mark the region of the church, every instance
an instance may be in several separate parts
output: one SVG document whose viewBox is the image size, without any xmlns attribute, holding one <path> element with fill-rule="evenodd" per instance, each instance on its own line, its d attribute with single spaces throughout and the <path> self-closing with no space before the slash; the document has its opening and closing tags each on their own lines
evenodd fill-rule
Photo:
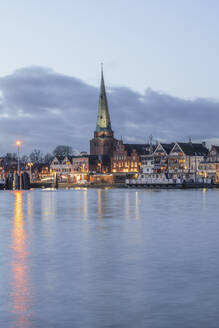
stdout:
<svg viewBox="0 0 219 328">
<path fill-rule="evenodd" d="M 114 138 L 114 133 L 112 129 L 108 105 L 103 73 L 103 67 L 101 70 L 101 79 L 99 99 L 98 112 L 96 125 L 96 129 L 94 132 L 94 136 L 92 140 L 90 140 L 90 155 L 98 155 L 100 160 L 104 163 L 101 173 L 106 172 L 111 172 L 114 174 L 118 173 L 124 175 L 129 172 L 131 173 L 135 173 L 139 172 L 140 168 L 140 156 L 146 154 L 148 150 L 149 145 L 145 144 L 123 144 L 123 140 L 118 140 Z M 106 163 L 108 163 L 107 167 L 106 169 Z"/>
<path fill-rule="evenodd" d="M 114 139 L 114 134 L 111 127 L 111 124 L 109 112 L 107 99 L 104 80 L 103 73 L 103 69 L 101 69 L 101 80 L 99 100 L 98 113 L 97 118 L 96 129 L 94 132 L 94 137 L 90 142 L 90 154 L 93 155 L 107 155 L 111 157 L 115 148 L 117 141 L 118 140 Z"/>
</svg>

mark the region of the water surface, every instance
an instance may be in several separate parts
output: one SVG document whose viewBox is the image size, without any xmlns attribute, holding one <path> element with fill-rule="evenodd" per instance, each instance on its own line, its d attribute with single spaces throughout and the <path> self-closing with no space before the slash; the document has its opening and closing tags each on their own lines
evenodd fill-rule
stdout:
<svg viewBox="0 0 219 328">
<path fill-rule="evenodd" d="M 219 216 L 218 212 L 219 190 L 137 190 L 115 189 L 109 190 L 91 189 L 89 190 L 66 190 L 52 191 L 40 190 L 21 192 L 0 191 L 0 327 L 7 328 L 94 327 L 137 327 L 161 328 L 219 327 L 218 307 L 219 303 Z"/>
</svg>

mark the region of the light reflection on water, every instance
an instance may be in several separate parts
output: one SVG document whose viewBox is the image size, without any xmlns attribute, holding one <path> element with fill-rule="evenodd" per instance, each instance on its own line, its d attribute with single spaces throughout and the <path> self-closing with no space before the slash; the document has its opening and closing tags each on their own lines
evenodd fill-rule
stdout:
<svg viewBox="0 0 219 328">
<path fill-rule="evenodd" d="M 31 327 L 31 324 L 29 319 L 30 313 L 29 313 L 31 297 L 30 296 L 30 287 L 28 262 L 27 259 L 29 255 L 27 244 L 27 240 L 26 233 L 24 228 L 23 205 L 23 191 L 14 191 L 14 213 L 12 235 L 12 251 L 13 249 L 11 266 L 12 272 L 12 284 L 11 282 L 12 289 L 11 293 L 12 305 L 12 312 L 15 316 L 16 320 L 13 326 L 14 327 L 22 328 Z M 29 205 L 28 207 L 30 217 L 32 212 Z"/>
<path fill-rule="evenodd" d="M 101 219 L 102 219 L 102 189 L 98 189 L 98 218 Z"/>
<path fill-rule="evenodd" d="M 88 219 L 88 207 L 87 194 L 87 190 L 85 190 L 83 194 L 84 195 L 83 200 L 84 215 L 83 217 L 85 221 L 86 220 Z"/>
<path fill-rule="evenodd" d="M 114 327 L 122 327 L 183 328 L 187 327 L 216 328 L 219 321 L 217 306 L 219 302 L 219 288 L 218 284 L 219 268 L 219 230 L 218 209 L 219 191 L 215 190 L 174 191 L 132 190 L 81 189 L 77 190 L 10 192 L 0 193 L 1 209 L 0 218 L 2 231 L 0 242 L 0 252 L 1 278 L 0 295 L 9 295 L 9 299 L 0 300 L 0 328 L 54 328 L 87 327 L 91 328 Z"/>
</svg>

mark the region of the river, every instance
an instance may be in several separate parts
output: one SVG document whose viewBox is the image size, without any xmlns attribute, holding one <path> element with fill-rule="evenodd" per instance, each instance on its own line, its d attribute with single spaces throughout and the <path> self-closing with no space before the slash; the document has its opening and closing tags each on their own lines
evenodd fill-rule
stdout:
<svg viewBox="0 0 219 328">
<path fill-rule="evenodd" d="M 219 190 L 155 190 L 119 189 L 81 189 L 76 190 L 37 190 L 8 192 L 0 191 L 0 327 L 5 328 L 56 328 L 85 327 L 92 328 L 113 327 L 184 328 L 219 327 L 219 319 Z"/>
</svg>

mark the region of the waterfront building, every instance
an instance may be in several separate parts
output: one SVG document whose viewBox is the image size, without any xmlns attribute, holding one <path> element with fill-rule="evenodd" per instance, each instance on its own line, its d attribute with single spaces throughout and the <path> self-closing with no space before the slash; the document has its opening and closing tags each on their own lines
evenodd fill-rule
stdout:
<svg viewBox="0 0 219 328">
<path fill-rule="evenodd" d="M 184 143 L 180 142 L 176 142 L 169 154 L 168 165 L 168 172 L 176 176 L 177 177 L 185 175 L 188 179 L 190 177 L 195 180 L 199 165 L 204 159 L 208 154 L 209 150 L 206 147 L 205 143 L 195 143 L 191 142 Z"/>
<path fill-rule="evenodd" d="M 141 166 L 141 156 L 146 155 L 148 155 L 150 151 L 150 145 L 148 144 L 124 144 L 122 140 L 118 140 L 115 149 L 111 158 L 111 172 L 114 173 L 121 173 L 125 174 L 130 173 L 136 173 L 140 172 Z"/>
<path fill-rule="evenodd" d="M 5 175 L 4 164 L 4 158 L 0 158 L 0 179 L 4 179 Z"/>
<path fill-rule="evenodd" d="M 90 142 L 90 154 L 93 155 L 106 155 L 110 157 L 111 157 L 115 147 L 116 141 L 116 139 L 114 139 L 114 133 L 111 126 L 110 114 L 109 113 L 107 98 L 103 74 L 103 70 L 101 70 L 101 80 L 99 100 L 98 113 L 97 118 L 96 129 L 94 132 L 94 137 Z"/>
<path fill-rule="evenodd" d="M 204 160 L 200 162 L 198 169 L 198 174 L 203 177 L 212 179 L 215 183 L 219 183 L 219 146 L 212 145 L 208 155 L 204 158 Z"/>
<path fill-rule="evenodd" d="M 52 160 L 50 166 L 50 173 L 53 177 L 56 174 L 58 177 L 59 181 L 64 182 L 81 183 L 90 181 L 90 176 L 96 174 L 108 174 L 110 171 L 110 159 L 108 155 L 91 155 L 83 154 L 78 156 L 55 156 Z"/>
<path fill-rule="evenodd" d="M 57 173 L 60 175 L 67 175 L 71 173 L 72 171 L 72 156 L 55 156 L 52 160 L 50 164 L 50 168 L 52 173 Z"/>
<path fill-rule="evenodd" d="M 73 156 L 72 159 L 72 172 L 73 174 L 82 173 L 91 173 L 89 174 L 96 173 L 109 173 L 109 168 L 110 164 L 109 160 L 109 156 L 105 155 L 100 156 L 96 155 L 85 155 L 83 156 Z"/>
<path fill-rule="evenodd" d="M 174 143 L 158 143 L 153 153 L 154 165 L 154 171 L 158 173 L 168 171 L 168 165 L 169 155 L 174 146 Z"/>
<path fill-rule="evenodd" d="M 61 181 L 71 182 L 72 164 L 72 156 L 68 155 L 70 156 L 55 156 L 52 160 L 50 164 L 50 172 L 52 176 L 57 176 L 60 182 Z"/>
</svg>

